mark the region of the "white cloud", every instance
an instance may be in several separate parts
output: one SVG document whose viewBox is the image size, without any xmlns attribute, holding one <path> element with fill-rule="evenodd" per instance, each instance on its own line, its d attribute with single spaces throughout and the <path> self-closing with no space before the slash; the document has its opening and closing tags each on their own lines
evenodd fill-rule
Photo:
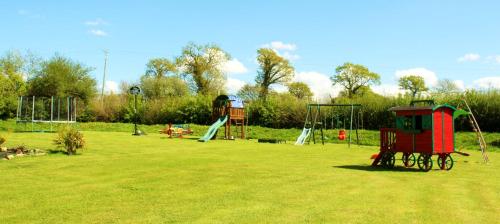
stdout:
<svg viewBox="0 0 500 224">
<path fill-rule="evenodd" d="M 88 26 L 94 26 L 107 25 L 108 23 L 104 20 L 100 18 L 98 18 L 94 20 L 85 21 L 84 24 Z"/>
<path fill-rule="evenodd" d="M 270 86 L 270 90 L 271 89 L 279 93 L 283 93 L 288 91 L 288 88 L 286 86 L 279 84 L 274 84 Z"/>
<path fill-rule="evenodd" d="M 108 35 L 105 31 L 97 29 L 93 29 L 89 31 L 92 35 L 100 37 L 103 37 Z"/>
<path fill-rule="evenodd" d="M 475 53 L 469 53 L 457 59 L 460 62 L 474 61 L 478 61 L 480 59 L 480 55 Z"/>
<path fill-rule="evenodd" d="M 400 89 L 398 85 L 386 84 L 382 84 L 377 86 L 372 86 L 371 89 L 376 93 L 385 96 L 396 96 L 399 94 L 404 94 L 405 92 L 404 90 Z"/>
<path fill-rule="evenodd" d="M 461 90 L 465 90 L 466 88 L 465 89 L 465 84 L 463 80 L 454 80 L 453 83 Z"/>
<path fill-rule="evenodd" d="M 229 94 L 235 94 L 247 83 L 241 80 L 232 78 L 228 78 L 226 84 L 226 89 L 227 89 Z"/>
<path fill-rule="evenodd" d="M 228 61 L 223 64 L 223 71 L 230 74 L 243 74 L 248 72 L 248 70 L 238 59 L 234 58 L 234 59 Z"/>
<path fill-rule="evenodd" d="M 410 69 L 402 70 L 398 70 L 395 72 L 395 76 L 397 80 L 402 77 L 413 75 L 423 77 L 427 86 L 431 86 L 432 87 L 436 85 L 438 81 L 438 79 L 435 73 L 425 68 L 412 68 Z"/>
<path fill-rule="evenodd" d="M 293 81 L 298 82 L 302 82 L 306 83 L 314 94 L 315 98 L 319 100 L 331 97 L 337 96 L 342 89 L 342 88 L 337 86 L 333 86 L 329 76 L 315 71 L 308 72 L 299 72 L 295 74 Z"/>
<path fill-rule="evenodd" d="M 284 43 L 280 41 L 274 41 L 272 42 L 267 44 L 261 45 L 266 48 L 270 48 L 276 50 L 295 51 L 297 48 L 295 44 L 285 43 Z"/>
<path fill-rule="evenodd" d="M 286 59 L 287 59 L 291 61 L 297 60 L 301 58 L 300 57 L 298 54 L 295 54 L 287 51 L 282 54 L 280 55 Z"/>
<path fill-rule="evenodd" d="M 105 83 L 105 87 L 104 89 L 106 93 L 119 93 L 120 89 L 119 91 L 119 86 L 117 82 L 113 81 L 106 81 Z"/>
<path fill-rule="evenodd" d="M 479 88 L 487 89 L 492 88 L 496 88 L 500 89 L 500 76 L 495 76 L 497 77 L 484 77 L 474 81 L 473 84 Z"/>
<path fill-rule="evenodd" d="M 498 56 L 495 56 L 495 61 L 498 63 L 500 63 L 500 55 L 496 55 Z"/>
</svg>

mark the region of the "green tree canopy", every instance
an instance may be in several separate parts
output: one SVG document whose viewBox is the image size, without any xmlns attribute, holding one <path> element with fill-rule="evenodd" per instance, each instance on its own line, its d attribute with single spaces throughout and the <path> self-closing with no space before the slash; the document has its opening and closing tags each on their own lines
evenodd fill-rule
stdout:
<svg viewBox="0 0 500 224">
<path fill-rule="evenodd" d="M 376 73 L 370 71 L 369 69 L 362 65 L 354 64 L 348 62 L 336 68 L 336 73 L 331 79 L 334 85 L 338 84 L 342 86 L 347 94 L 348 97 L 351 98 L 359 92 L 359 90 L 366 86 L 369 86 L 375 84 L 380 84 L 380 76 Z"/>
<path fill-rule="evenodd" d="M 147 76 L 142 76 L 140 82 L 141 88 L 145 97 L 150 99 L 155 98 L 174 97 L 178 97 L 185 96 L 189 94 L 189 88 L 185 81 L 178 77 L 173 76 L 167 77 L 153 77 L 145 75 Z"/>
<path fill-rule="evenodd" d="M 18 95 L 22 94 L 25 90 L 25 82 L 22 76 L 27 77 L 27 74 L 25 74 L 24 70 L 26 62 L 22 55 L 18 52 L 14 51 L 8 51 L 0 60 L 0 75 L 1 87 L 0 91 L 2 91 L 2 96 L 6 96 L 7 93 L 11 94 Z"/>
<path fill-rule="evenodd" d="M 158 78 L 167 76 L 168 73 L 175 73 L 177 72 L 177 68 L 175 63 L 168 59 L 164 58 L 153 58 L 147 63 L 146 67 L 147 67 L 146 71 L 146 75 L 156 77 Z"/>
<path fill-rule="evenodd" d="M 17 51 L 7 51 L 0 59 L 0 119 L 3 119 L 13 117 L 17 108 L 17 102 L 18 96 L 24 95 L 26 91 L 26 84 L 25 79 L 30 76 L 32 71 L 34 71 L 35 66 L 32 66 L 32 62 L 36 62 L 34 56 L 28 52 L 28 54 L 24 55 Z"/>
<path fill-rule="evenodd" d="M 288 60 L 284 58 L 277 54 L 274 50 L 267 48 L 262 48 L 257 51 L 258 55 L 257 60 L 260 66 L 258 72 L 256 79 L 256 83 L 260 86 L 260 98 L 265 100 L 269 92 L 270 85 L 275 84 L 285 84 L 289 82 L 293 77 L 294 71 L 293 67 Z"/>
<path fill-rule="evenodd" d="M 459 92 L 460 90 L 460 89 L 452 80 L 448 79 L 441 79 L 443 80 L 439 80 L 437 84 L 434 88 L 434 91 L 438 93 L 444 93 Z"/>
<path fill-rule="evenodd" d="M 419 93 L 425 91 L 429 90 L 428 89 L 425 85 L 425 81 L 422 76 L 410 75 L 408 76 L 404 76 L 400 78 L 398 82 L 401 89 L 409 91 L 413 99 Z"/>
<path fill-rule="evenodd" d="M 180 71 L 185 77 L 188 76 L 194 83 L 196 92 L 207 95 L 217 93 L 224 90 L 226 78 L 222 68 L 225 63 L 230 59 L 230 55 L 217 46 L 212 44 L 204 45 L 198 45 L 191 43 L 183 48 L 182 55 L 176 59 L 176 62 L 179 67 Z"/>
<path fill-rule="evenodd" d="M 288 83 L 288 87 L 289 93 L 293 95 L 299 99 L 310 99 L 313 95 L 312 91 L 311 90 L 307 84 L 303 82 L 293 82 L 289 84 Z"/>
<path fill-rule="evenodd" d="M 241 98 L 248 101 L 254 101 L 258 99 L 259 95 L 260 89 L 258 86 L 249 84 L 245 84 L 238 92 L 237 95 Z"/>
<path fill-rule="evenodd" d="M 40 71 L 28 81 L 29 87 L 29 95 L 50 97 L 51 96 L 63 97 L 70 96 L 77 97 L 87 102 L 96 92 L 96 81 L 89 74 L 92 69 L 79 63 L 72 61 L 71 59 L 60 56 L 55 56 L 49 60 L 42 63 Z"/>
</svg>

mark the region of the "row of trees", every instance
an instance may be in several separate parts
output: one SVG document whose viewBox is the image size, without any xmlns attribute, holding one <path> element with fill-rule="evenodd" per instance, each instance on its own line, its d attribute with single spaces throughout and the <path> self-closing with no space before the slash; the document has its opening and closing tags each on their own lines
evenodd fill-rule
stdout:
<svg viewBox="0 0 500 224">
<path fill-rule="evenodd" d="M 222 66 L 231 59 L 230 55 L 214 44 L 200 45 L 191 43 L 183 48 L 179 56 L 172 59 L 164 58 L 153 58 L 146 65 L 145 72 L 136 83 L 142 87 L 144 95 L 141 105 L 144 123 L 191 123 L 208 124 L 212 101 L 215 95 L 225 93 L 226 76 Z M 96 95 L 96 81 L 90 76 L 91 68 L 68 58 L 58 55 L 46 60 L 29 53 L 23 54 L 13 51 L 0 58 L 0 117 L 5 119 L 15 116 L 17 97 L 21 95 L 52 96 L 78 96 L 84 105 L 80 106 L 80 121 L 130 122 L 133 115 L 130 97 L 127 90 L 130 84 L 122 83 L 121 93 L 105 95 L 102 99 Z M 272 49 L 262 48 L 257 51 L 257 60 L 259 67 L 256 73 L 255 84 L 247 84 L 238 92 L 239 96 L 250 102 L 249 111 L 253 124 L 274 127 L 300 127 L 305 115 L 305 105 L 312 100 L 313 94 L 308 85 L 301 82 L 292 82 L 295 70 L 291 63 Z M 405 104 L 429 90 L 425 84 L 425 80 L 417 74 L 402 77 L 399 81 L 400 88 L 407 91 L 407 94 L 391 97 L 380 96 L 372 91 L 371 87 L 380 83 L 380 75 L 359 64 L 345 63 L 337 67 L 331 78 L 333 84 L 343 87 L 343 91 L 335 99 L 327 99 L 328 102 L 357 102 L 369 105 L 365 111 L 364 122 L 367 128 L 377 128 L 381 125 L 390 125 L 390 114 L 385 111 L 388 107 Z M 453 92 L 460 89 L 450 80 L 442 80 L 431 92 L 429 97 L 440 98 L 439 92 Z M 275 84 L 281 84 L 288 87 L 288 92 L 282 93 L 274 92 L 270 87 Z"/>
<path fill-rule="evenodd" d="M 191 43 L 182 49 L 181 55 L 172 60 L 165 58 L 155 58 L 150 60 L 146 66 L 147 68 L 145 73 L 141 78 L 140 83 L 145 91 L 146 98 L 157 98 L 173 96 L 184 96 L 190 92 L 205 95 L 214 95 L 226 92 L 224 88 L 226 79 L 223 69 L 224 64 L 231 59 L 230 55 L 215 45 L 198 45 Z M 306 84 L 302 83 L 289 83 L 294 74 L 294 69 L 288 60 L 282 57 L 274 50 L 267 48 L 262 48 L 257 51 L 258 55 L 257 60 L 260 66 L 257 72 L 256 85 L 248 85 L 243 88 L 243 92 L 248 91 L 254 91 L 258 92 L 257 96 L 249 95 L 250 99 L 258 98 L 265 101 L 270 91 L 270 86 L 274 84 L 290 84 L 290 91 L 299 98 L 311 97 L 312 93 Z"/>
<path fill-rule="evenodd" d="M 17 100 L 19 96 L 28 95 L 44 96 L 45 97 L 56 96 L 60 97 L 69 96 L 77 97 L 83 100 L 87 104 L 95 95 L 95 89 L 96 82 L 89 74 L 92 68 L 88 67 L 64 57 L 57 55 L 47 60 L 44 60 L 30 53 L 25 54 L 15 51 L 10 51 L 0 58 L 0 118 L 3 119 L 14 117 L 17 106 Z"/>
</svg>

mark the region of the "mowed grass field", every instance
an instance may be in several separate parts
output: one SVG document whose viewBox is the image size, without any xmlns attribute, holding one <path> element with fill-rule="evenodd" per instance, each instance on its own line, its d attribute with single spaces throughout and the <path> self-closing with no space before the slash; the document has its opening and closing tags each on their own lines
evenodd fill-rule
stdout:
<svg viewBox="0 0 500 224">
<path fill-rule="evenodd" d="M 489 152 L 490 164 L 483 164 L 479 151 L 467 151 L 471 157 L 455 155 L 455 167 L 450 171 L 433 170 L 427 173 L 401 167 L 401 161 L 396 161 L 398 166 L 394 171 L 370 167 L 370 156 L 378 151 L 376 146 L 354 146 L 350 148 L 340 144 L 315 145 L 299 147 L 291 144 L 264 144 L 243 140 L 229 141 L 219 140 L 203 143 L 190 139 L 169 139 L 158 134 L 136 137 L 124 132 L 94 132 L 84 131 L 88 146 L 81 155 L 50 154 L 45 156 L 17 158 L 9 161 L 0 160 L 0 223 L 278 223 L 498 223 L 500 219 L 500 152 Z M 3 133 L 8 139 L 7 146 L 25 145 L 31 148 L 55 149 L 52 142 L 56 134 L 44 133 Z"/>
</svg>

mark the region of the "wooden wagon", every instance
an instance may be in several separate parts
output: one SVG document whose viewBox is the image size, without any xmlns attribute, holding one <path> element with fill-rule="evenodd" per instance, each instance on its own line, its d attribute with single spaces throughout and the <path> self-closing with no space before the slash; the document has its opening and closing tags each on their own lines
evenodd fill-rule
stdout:
<svg viewBox="0 0 500 224">
<path fill-rule="evenodd" d="M 442 169 L 450 170 L 453 167 L 454 161 L 450 153 L 455 153 L 454 120 L 461 115 L 468 115 L 469 112 L 458 110 L 454 107 L 447 104 L 441 105 L 434 105 L 434 101 L 414 101 L 408 106 L 395 107 L 388 109 L 396 113 L 396 128 L 382 128 L 380 131 L 380 152 L 372 163 L 373 166 L 380 165 L 390 168 L 394 167 L 396 158 L 396 153 L 402 153 L 402 159 L 404 167 L 411 167 L 417 164 L 420 169 L 426 171 L 432 169 L 433 163 L 432 156 L 437 154 L 437 165 Z M 416 103 L 426 103 L 422 106 L 417 106 Z M 418 158 L 414 155 L 418 153 Z"/>
</svg>

